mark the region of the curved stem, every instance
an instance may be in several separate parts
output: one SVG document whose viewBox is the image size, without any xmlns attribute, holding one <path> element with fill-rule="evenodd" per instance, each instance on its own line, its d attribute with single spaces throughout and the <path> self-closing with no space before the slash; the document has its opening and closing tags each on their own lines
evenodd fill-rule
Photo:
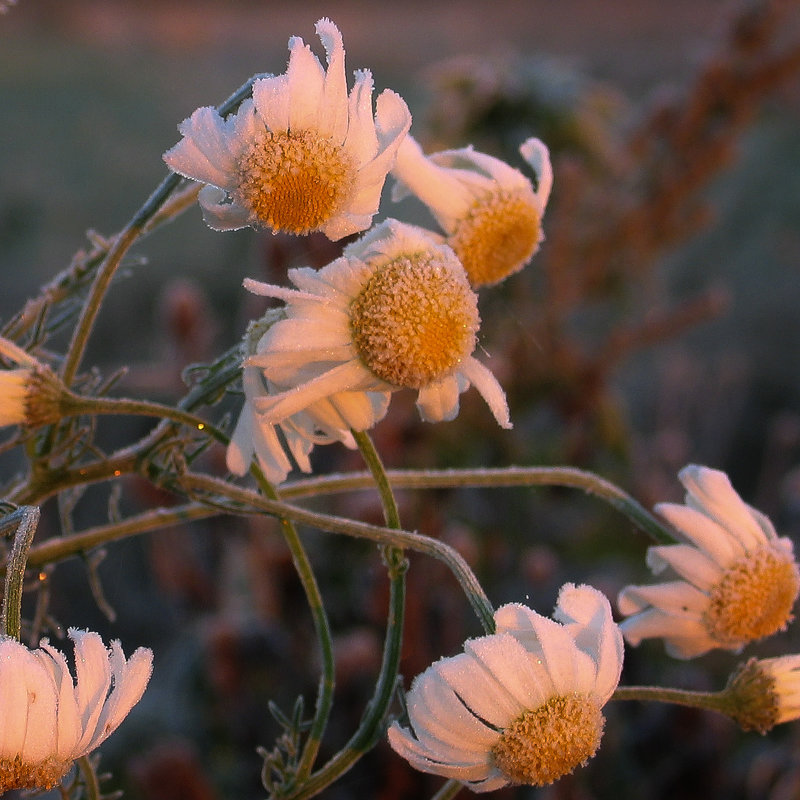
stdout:
<svg viewBox="0 0 800 800">
<path fill-rule="evenodd" d="M 16 510 L 10 517 L 19 518 L 10 555 L 6 567 L 5 587 L 0 620 L 0 634 L 19 640 L 21 631 L 21 607 L 24 578 L 30 546 L 36 531 L 40 516 L 39 507 L 25 506 Z"/>
<path fill-rule="evenodd" d="M 716 711 L 727 715 L 730 704 L 726 692 L 713 693 L 647 686 L 626 686 L 617 688 L 610 699 L 615 700 L 630 700 L 651 701 L 675 704 L 687 707 Z"/>
<path fill-rule="evenodd" d="M 633 498 L 615 485 L 593 473 L 569 467 L 509 467 L 491 469 L 389 470 L 386 474 L 392 487 L 414 489 L 500 487 L 560 486 L 580 489 L 605 501 L 623 514 L 658 543 L 675 543 L 675 537 L 660 521 Z M 286 484 L 281 491 L 281 497 L 290 498 L 365 489 L 372 485 L 368 473 L 352 473 L 299 480 Z"/>
<path fill-rule="evenodd" d="M 314 716 L 300 757 L 297 764 L 296 777 L 297 782 L 303 782 L 311 771 L 320 747 L 322 736 L 327 725 L 332 705 L 335 680 L 335 664 L 330 626 L 320 591 L 309 559 L 294 525 L 288 518 L 281 517 L 279 521 L 284 538 L 290 550 L 295 568 L 304 590 L 312 617 L 320 649 L 322 667 L 318 688 Z M 268 482 L 259 468 L 254 465 L 251 471 L 265 496 L 271 500 L 278 501 L 278 496 L 273 486 Z"/>
</svg>

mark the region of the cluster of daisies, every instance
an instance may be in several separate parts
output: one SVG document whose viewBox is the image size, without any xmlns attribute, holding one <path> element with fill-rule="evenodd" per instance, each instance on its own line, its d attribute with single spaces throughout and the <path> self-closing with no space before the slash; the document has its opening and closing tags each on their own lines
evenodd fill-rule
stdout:
<svg viewBox="0 0 800 800">
<path fill-rule="evenodd" d="M 326 53 L 326 67 L 300 38 L 292 37 L 287 72 L 254 81 L 251 97 L 225 119 L 212 108 L 200 108 L 179 126 L 183 138 L 163 156 L 173 171 L 205 184 L 198 197 L 207 224 L 218 231 L 251 226 L 300 235 L 318 231 L 333 240 L 362 233 L 327 267 L 290 269 L 291 288 L 247 280 L 248 291 L 282 302 L 250 326 L 243 343 L 242 376 L 245 401 L 226 455 L 230 471 L 243 476 L 255 461 L 272 482 L 280 484 L 294 467 L 310 473 L 313 445 L 338 442 L 354 448 L 353 432 L 371 429 L 386 413 L 393 391 L 415 389 L 420 416 L 431 423 L 456 417 L 460 394 L 473 384 L 502 428 L 512 427 L 504 392 L 490 371 L 474 356 L 480 324 L 476 289 L 498 283 L 524 266 L 538 249 L 552 178 L 548 149 L 531 137 L 519 148 L 535 179 L 493 157 L 467 148 L 426 155 L 410 133 L 411 117 L 403 99 L 387 89 L 373 102 L 372 74 L 362 69 L 348 92 L 341 33 L 329 19 L 321 19 L 315 27 Z M 671 571 L 670 581 L 624 588 L 617 601 L 624 621 L 617 625 L 607 598 L 591 586 L 564 585 L 551 619 L 515 603 L 501 607 L 494 616 L 495 633 L 466 641 L 462 653 L 436 662 L 414 680 L 406 696 L 407 718 L 389 726 L 391 747 L 419 770 L 458 780 L 477 793 L 516 783 L 545 785 L 594 756 L 604 731 L 603 707 L 618 688 L 625 646 L 660 637 L 673 657 L 689 659 L 715 649 L 735 650 L 787 627 L 800 589 L 800 576 L 790 540 L 778 537 L 769 519 L 742 501 L 723 472 L 691 465 L 678 475 L 686 490 L 685 504 L 661 504 L 655 509 L 674 530 L 676 544 L 650 547 L 646 561 L 655 573 Z M 152 653 L 142 648 L 126 661 L 118 642 L 106 649 L 96 634 L 74 631 L 76 676 L 73 680 L 63 655 L 44 642 L 35 652 L 9 638 L 0 642 L 0 789 L 54 786 L 77 757 L 88 753 L 110 734 L 141 696 L 150 677 Z M 31 385 L 46 385 L 44 367 L 10 342 L 0 340 L 0 355 L 19 366 L 0 372 L 0 425 L 31 421 Z M 772 724 L 800 717 L 800 655 L 755 661 Z M 414 195 L 429 209 L 439 229 L 434 231 L 389 218 L 373 225 L 387 176 L 393 179 L 393 198 Z"/>
<path fill-rule="evenodd" d="M 290 269 L 292 288 L 246 280 L 247 290 L 282 302 L 249 327 L 243 346 L 244 405 L 226 456 L 230 471 L 244 476 L 255 459 L 268 478 L 279 484 L 295 466 L 308 473 L 313 445 L 338 441 L 353 448 L 353 432 L 371 428 L 386 414 L 392 392 L 404 388 L 416 390 L 420 416 L 430 422 L 450 420 L 458 413 L 460 394 L 473 384 L 502 428 L 512 427 L 504 393 L 489 369 L 474 357 L 480 322 L 476 289 L 500 282 L 526 265 L 542 241 L 542 220 L 553 179 L 547 146 L 531 137 L 519 149 L 534 174 L 534 181 L 506 163 L 468 147 L 426 155 L 409 131 L 411 118 L 403 99 L 387 89 L 377 99 L 373 115 L 371 73 L 359 70 L 348 95 L 341 35 L 331 20 L 323 19 L 315 26 L 326 52 L 327 69 L 300 38 L 291 38 L 287 73 L 258 80 L 237 113 L 223 120 L 213 108 L 200 108 L 179 127 L 184 138 L 163 157 L 174 172 L 205 183 L 199 198 L 207 224 L 222 231 L 250 225 L 299 235 L 319 230 L 333 240 L 366 231 L 323 269 Z M 722 472 L 690 465 L 679 475 L 687 491 L 686 505 L 660 505 L 656 509 L 674 529 L 677 544 L 649 548 L 647 560 L 654 571 L 673 570 L 675 581 L 624 588 L 617 603 L 626 621 L 615 624 L 608 599 L 591 586 L 564 585 L 552 620 L 519 605 L 502 606 L 495 615 L 496 633 L 467 641 L 462 654 L 440 660 L 415 679 L 407 696 L 408 728 L 396 722 L 388 729 L 391 746 L 418 769 L 459 780 L 478 793 L 512 783 L 547 785 L 594 755 L 604 728 L 602 709 L 618 685 L 623 659 L 623 638 L 634 646 L 646 638 L 661 637 L 671 655 L 687 659 L 717 648 L 734 650 L 786 627 L 800 587 L 800 576 L 789 539 L 779 538 L 769 520 L 743 503 Z M 763 664 L 780 721 L 800 713 L 800 656 Z M 439 229 L 434 231 L 389 218 L 372 226 L 386 177 L 393 179 L 392 198 L 412 195 L 427 206 Z"/>
</svg>

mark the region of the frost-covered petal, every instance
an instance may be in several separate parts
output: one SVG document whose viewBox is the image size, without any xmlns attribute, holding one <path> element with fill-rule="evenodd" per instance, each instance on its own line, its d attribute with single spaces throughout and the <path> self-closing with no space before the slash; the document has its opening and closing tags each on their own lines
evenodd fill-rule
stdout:
<svg viewBox="0 0 800 800">
<path fill-rule="evenodd" d="M 668 567 L 672 568 L 675 572 L 690 583 L 703 591 L 708 591 L 721 578 L 721 571 L 718 565 L 708 556 L 696 548 L 689 545 L 665 545 L 649 547 L 647 552 L 646 561 L 654 574 L 658 574 Z"/>
</svg>

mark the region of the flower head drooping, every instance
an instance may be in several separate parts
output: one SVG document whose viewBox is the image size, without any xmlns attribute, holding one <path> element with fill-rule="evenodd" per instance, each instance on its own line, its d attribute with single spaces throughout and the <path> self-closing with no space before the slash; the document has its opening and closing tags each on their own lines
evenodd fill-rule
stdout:
<svg viewBox="0 0 800 800">
<path fill-rule="evenodd" d="M 522 173 L 496 158 L 468 148 L 439 152 L 426 157 L 416 141 L 409 135 L 400 146 L 393 174 L 398 181 L 393 196 L 399 200 L 409 191 L 427 205 L 447 236 L 447 241 L 462 262 L 473 287 L 496 284 L 525 266 L 537 250 L 543 238 L 541 223 L 551 188 L 553 178 L 548 149 L 540 140 L 531 137 L 519 149 L 537 175 L 537 189 Z"/>
<path fill-rule="evenodd" d="M 16 363 L 19 368 L 7 369 L 0 368 L 0 427 L 12 425 L 25 425 L 31 427 L 57 422 L 62 416 L 62 405 L 69 395 L 62 383 L 51 369 L 10 340 L 0 337 L 0 356 Z"/>
<path fill-rule="evenodd" d="M 148 683 L 152 668 L 152 651 L 139 647 L 127 661 L 119 642 L 114 640 L 108 650 L 97 633 L 69 629 L 68 633 L 75 645 L 76 682 L 72 677 L 64 655 L 44 640 L 39 649 L 31 650 L 12 638 L 0 638 L 0 787 L 0 794 L 13 789 L 51 788 L 66 774 L 74 760 L 93 751 L 114 731 L 141 697 Z"/>
<path fill-rule="evenodd" d="M 715 648 L 737 651 L 747 643 L 783 630 L 792 618 L 792 608 L 800 591 L 800 572 L 793 556 L 793 546 L 788 538 L 778 537 L 772 524 L 766 516 L 745 504 L 732 487 L 726 473 L 690 464 L 678 474 L 687 491 L 685 505 L 664 503 L 656 506 L 656 511 L 670 522 L 685 543 L 648 548 L 647 563 L 656 574 L 670 566 L 682 579 L 650 586 L 628 586 L 620 593 L 618 604 L 621 612 L 629 617 L 621 625 L 626 640 L 635 646 L 644 638 L 663 637 L 668 653 L 678 658 L 692 658 Z"/>
<path fill-rule="evenodd" d="M 604 727 L 602 708 L 618 685 L 623 659 L 623 641 L 606 598 L 591 586 L 567 584 L 561 590 L 553 619 L 548 619 L 519 604 L 504 605 L 495 614 L 496 634 L 466 640 L 464 653 L 438 661 L 415 679 L 407 698 L 410 730 L 395 722 L 388 730 L 391 747 L 419 770 L 462 781 L 475 792 L 492 791 L 510 783 L 544 785 L 553 782 L 596 754 Z"/>
<path fill-rule="evenodd" d="M 327 52 L 327 71 L 299 36 L 289 40 L 290 57 L 286 73 L 255 80 L 251 98 L 244 101 L 236 114 L 223 120 L 213 107 L 199 108 L 178 127 L 184 138 L 163 155 L 168 167 L 182 175 L 206 183 L 199 198 L 207 225 L 217 230 L 231 230 L 252 225 L 295 234 L 319 231 L 334 240 L 368 228 L 377 209 L 386 175 L 393 164 L 398 145 L 409 129 L 411 118 L 404 100 L 387 89 L 378 96 L 374 117 L 372 105 L 372 77 L 368 70 L 356 71 L 355 84 L 348 97 L 342 38 L 338 28 L 327 18 L 318 21 L 315 28 Z"/>
<path fill-rule="evenodd" d="M 388 219 L 345 249 L 343 256 L 318 271 L 308 268 L 289 270 L 289 276 L 297 290 L 247 280 L 244 285 L 254 293 L 285 300 L 284 318 L 270 327 L 259 343 L 258 354 L 247 359 L 245 367 L 262 367 L 265 376 L 284 391 L 254 399 L 254 406 L 265 422 L 276 424 L 322 400 L 346 396 L 351 403 L 365 403 L 359 394 L 411 388 L 418 391 L 417 405 L 423 418 L 429 421 L 451 420 L 458 414 L 460 393 L 474 383 L 502 427 L 511 427 L 504 393 L 491 373 L 472 356 L 479 324 L 477 300 L 453 251 L 423 229 Z"/>
<path fill-rule="evenodd" d="M 389 392 L 341 392 L 315 402 L 302 411 L 296 413 L 277 423 L 269 423 L 257 408 L 259 399 L 280 393 L 281 389 L 264 374 L 264 369 L 247 365 L 243 370 L 243 383 L 245 403 L 230 441 L 226 456 L 228 468 L 236 475 L 245 475 L 254 454 L 267 480 L 276 484 L 283 482 L 293 467 L 286 450 L 302 472 L 311 472 L 310 453 L 315 444 L 326 444 L 337 441 L 352 449 L 357 446 L 350 430 L 364 430 L 370 428 L 386 414 L 389 402 Z M 285 317 L 283 309 L 274 309 L 267 312 L 263 318 L 250 326 L 244 340 L 244 358 L 261 353 L 261 344 L 272 325 Z"/>
</svg>

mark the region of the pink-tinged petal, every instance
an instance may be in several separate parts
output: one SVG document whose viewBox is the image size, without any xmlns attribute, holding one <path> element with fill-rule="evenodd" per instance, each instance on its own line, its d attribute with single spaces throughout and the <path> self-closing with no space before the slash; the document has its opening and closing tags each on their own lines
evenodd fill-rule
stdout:
<svg viewBox="0 0 800 800">
<path fill-rule="evenodd" d="M 362 168 L 359 173 L 359 182 L 363 185 L 372 184 L 380 180 L 381 184 L 395 162 L 398 150 L 408 133 L 411 123 L 411 115 L 406 103 L 399 95 L 390 90 L 384 90 L 376 99 L 375 127 L 378 149 L 374 157 L 366 161 L 362 161 Z"/>
<path fill-rule="evenodd" d="M 59 760 L 66 761 L 76 757 L 77 745 L 83 735 L 83 729 L 73 679 L 64 655 L 50 645 L 47 641 L 43 640 L 40 644 L 42 653 L 41 658 L 50 658 L 57 688 L 57 721 L 56 744 L 53 753 Z"/>
<path fill-rule="evenodd" d="M 463 360 L 459 367 L 459 373 L 465 377 L 475 388 L 484 399 L 500 427 L 504 429 L 511 429 L 513 426 L 511 422 L 505 393 L 497 380 L 490 370 L 471 356 Z"/>
<path fill-rule="evenodd" d="M 344 391 L 370 390 L 375 388 L 373 379 L 363 366 L 356 362 L 346 362 L 335 367 L 301 385 L 267 398 L 260 398 L 256 405 L 260 413 L 264 415 L 265 420 L 274 423 L 279 422 L 295 413 L 303 410 L 316 401 Z"/>
<path fill-rule="evenodd" d="M 139 648 L 126 660 L 119 641 L 112 641 L 110 661 L 113 673 L 113 689 L 104 706 L 97 724 L 90 749 L 93 749 L 105 740 L 119 725 L 141 698 L 147 686 L 152 673 L 153 652 L 147 648 Z"/>
<path fill-rule="evenodd" d="M 309 456 L 313 448 L 313 441 L 306 435 L 299 432 L 295 429 L 284 425 L 282 429 L 288 450 L 300 470 L 305 473 L 310 473 L 312 469 Z M 276 475 L 276 479 L 267 477 L 274 483 L 280 483 L 286 478 L 285 474 L 281 477 Z"/>
<path fill-rule="evenodd" d="M 363 431 L 372 427 L 384 417 L 388 410 L 391 396 L 390 392 L 340 392 L 330 397 L 330 402 L 348 427 L 356 431 Z"/>
<path fill-rule="evenodd" d="M 417 738 L 423 746 L 447 759 L 464 760 L 480 748 L 490 748 L 499 736 L 498 732 L 472 714 L 439 675 L 435 664 L 414 680 L 411 690 L 406 697 L 409 719 Z"/>
<path fill-rule="evenodd" d="M 457 762 L 438 760 L 433 752 L 418 742 L 407 729 L 403 728 L 396 722 L 388 730 L 388 738 L 391 746 L 399 755 L 407 760 L 415 768 L 421 771 L 463 781 L 479 781 L 494 771 L 491 767 L 488 751 L 482 760 Z"/>
<path fill-rule="evenodd" d="M 228 200 L 228 194 L 214 186 L 206 185 L 199 193 L 198 200 L 201 207 L 205 223 L 214 230 L 221 231 L 236 230 L 253 225 L 258 220 L 252 211 Z"/>
<path fill-rule="evenodd" d="M 456 222 L 468 213 L 475 200 L 475 193 L 465 186 L 458 176 L 445 168 L 439 166 L 425 155 L 420 146 L 411 135 L 407 135 L 399 145 L 392 174 L 400 184 L 400 188 L 393 192 L 393 199 L 401 199 L 406 193 L 410 192 L 430 208 L 432 214 L 447 233 L 452 233 Z"/>
<path fill-rule="evenodd" d="M 708 515 L 727 530 L 749 552 L 759 548 L 765 542 L 764 533 L 760 525 L 754 520 L 749 508 L 734 490 L 727 475 L 721 471 L 695 465 L 690 465 L 681 470 L 678 476 L 687 490 L 687 504 Z"/>
<path fill-rule="evenodd" d="M 423 387 L 419 391 L 416 405 L 422 419 L 427 422 L 452 421 L 457 415 L 459 410 L 459 395 L 462 388 L 455 376 L 448 376 Z"/>
<path fill-rule="evenodd" d="M 68 634 L 75 643 L 76 695 L 83 733 L 75 749 L 83 754 L 89 751 L 99 717 L 111 686 L 111 672 L 107 650 L 100 636 L 96 633 L 70 628 Z"/>
<path fill-rule="evenodd" d="M 323 91 L 325 72 L 318 59 L 300 37 L 292 37 L 289 41 L 290 57 L 286 73 L 289 99 L 289 131 L 317 130 Z"/>
<path fill-rule="evenodd" d="M 0 721 L 0 758 L 12 759 L 21 751 L 27 731 L 27 709 L 28 703 L 27 688 L 21 676 L 29 669 L 36 669 L 35 660 L 24 646 L 12 639 L 4 638 L 0 640 Z"/>
<path fill-rule="evenodd" d="M 540 216 L 543 215 L 551 192 L 553 181 L 553 172 L 549 154 L 549 150 L 545 144 L 537 138 L 528 138 L 519 148 L 521 154 L 534 170 L 537 180 L 537 187 L 535 193 Z"/>
<path fill-rule="evenodd" d="M 626 615 L 636 612 L 650 606 L 675 614 L 699 618 L 707 609 L 709 602 L 708 595 L 684 581 L 675 581 L 649 585 L 626 586 L 620 593 L 618 597 L 618 605 L 622 613 Z"/>
<path fill-rule="evenodd" d="M 727 531 L 703 513 L 683 505 L 664 503 L 655 506 L 655 511 L 669 522 L 679 534 L 706 554 L 724 570 L 734 561 L 744 556 L 745 552 L 741 545 L 729 535 Z"/>
<path fill-rule="evenodd" d="M 254 434 L 254 422 L 252 409 L 246 401 L 238 419 L 226 451 L 226 464 L 229 471 L 238 476 L 243 476 L 248 472 L 255 449 L 253 440 Z"/>
<path fill-rule="evenodd" d="M 624 647 L 622 635 L 618 625 L 614 622 L 609 601 L 601 592 L 587 585 L 564 584 L 560 592 L 553 618 L 562 623 L 573 638 L 578 648 L 588 655 L 594 663 L 593 686 L 591 691 L 603 701 L 608 699 L 618 684 L 623 663 Z"/>
<path fill-rule="evenodd" d="M 52 671 L 44 665 L 37 657 L 26 663 L 15 678 L 23 684 L 27 695 L 26 701 L 27 711 L 26 729 L 24 741 L 18 753 L 26 763 L 36 763 L 44 760 L 56 752 L 58 727 L 57 722 L 57 694 Z M 4 718 L 0 724 L 5 724 Z"/>
<path fill-rule="evenodd" d="M 662 572 L 666 567 L 670 567 L 680 576 L 702 590 L 707 591 L 721 579 L 722 572 L 717 564 L 708 556 L 694 546 L 678 545 L 655 546 L 648 548 L 646 560 L 647 564 L 656 575 Z"/>
<path fill-rule="evenodd" d="M 464 650 L 487 672 L 483 682 L 474 670 L 464 675 L 456 690 L 464 703 L 489 723 L 500 728 L 506 727 L 525 711 L 537 708 L 550 697 L 550 682 L 543 669 L 514 636 L 508 633 L 501 633 L 465 641 Z M 456 676 L 452 675 L 447 678 L 455 680 Z M 493 702 L 488 702 L 490 694 Z M 494 711 L 488 706 L 494 705 Z"/>
<path fill-rule="evenodd" d="M 349 125 L 347 135 L 344 141 L 344 147 L 359 168 L 373 159 L 379 150 L 378 140 L 373 113 L 372 99 L 373 83 L 371 72 L 367 70 L 357 70 L 355 74 L 355 82 L 348 99 L 348 111 Z"/>
<path fill-rule="evenodd" d="M 257 80 L 253 86 L 253 100 L 258 116 L 269 131 L 277 133 L 288 133 L 290 116 L 290 95 L 288 89 L 288 80 L 286 75 L 279 75 Z"/>
<path fill-rule="evenodd" d="M 672 615 L 659 610 L 651 608 L 627 619 L 619 624 L 626 641 L 633 646 L 638 646 L 642 640 L 652 638 L 663 638 L 666 650 L 671 656 L 684 659 L 693 658 L 719 646 L 718 642 L 712 639 L 701 620 Z"/>
<path fill-rule="evenodd" d="M 347 91 L 345 67 L 345 53 L 341 33 L 333 22 L 326 17 L 316 23 L 316 31 L 325 49 L 327 58 L 327 68 L 320 107 L 319 128 L 321 135 L 330 136 L 336 143 L 344 142 L 348 129 L 348 116 Z"/>
<path fill-rule="evenodd" d="M 228 189 L 235 188 L 236 157 L 231 151 L 229 136 L 229 128 L 234 124 L 224 121 L 213 107 L 204 107 L 197 110 L 178 127 L 184 138 L 164 154 L 163 159 L 172 170 L 186 177 Z"/>
<path fill-rule="evenodd" d="M 344 213 L 334 217 L 318 228 L 326 237 L 332 241 L 337 241 L 347 236 L 366 230 L 372 223 L 372 219 L 378 208 L 379 197 L 374 209 L 369 213 L 360 215 L 349 213 Z"/>
</svg>

